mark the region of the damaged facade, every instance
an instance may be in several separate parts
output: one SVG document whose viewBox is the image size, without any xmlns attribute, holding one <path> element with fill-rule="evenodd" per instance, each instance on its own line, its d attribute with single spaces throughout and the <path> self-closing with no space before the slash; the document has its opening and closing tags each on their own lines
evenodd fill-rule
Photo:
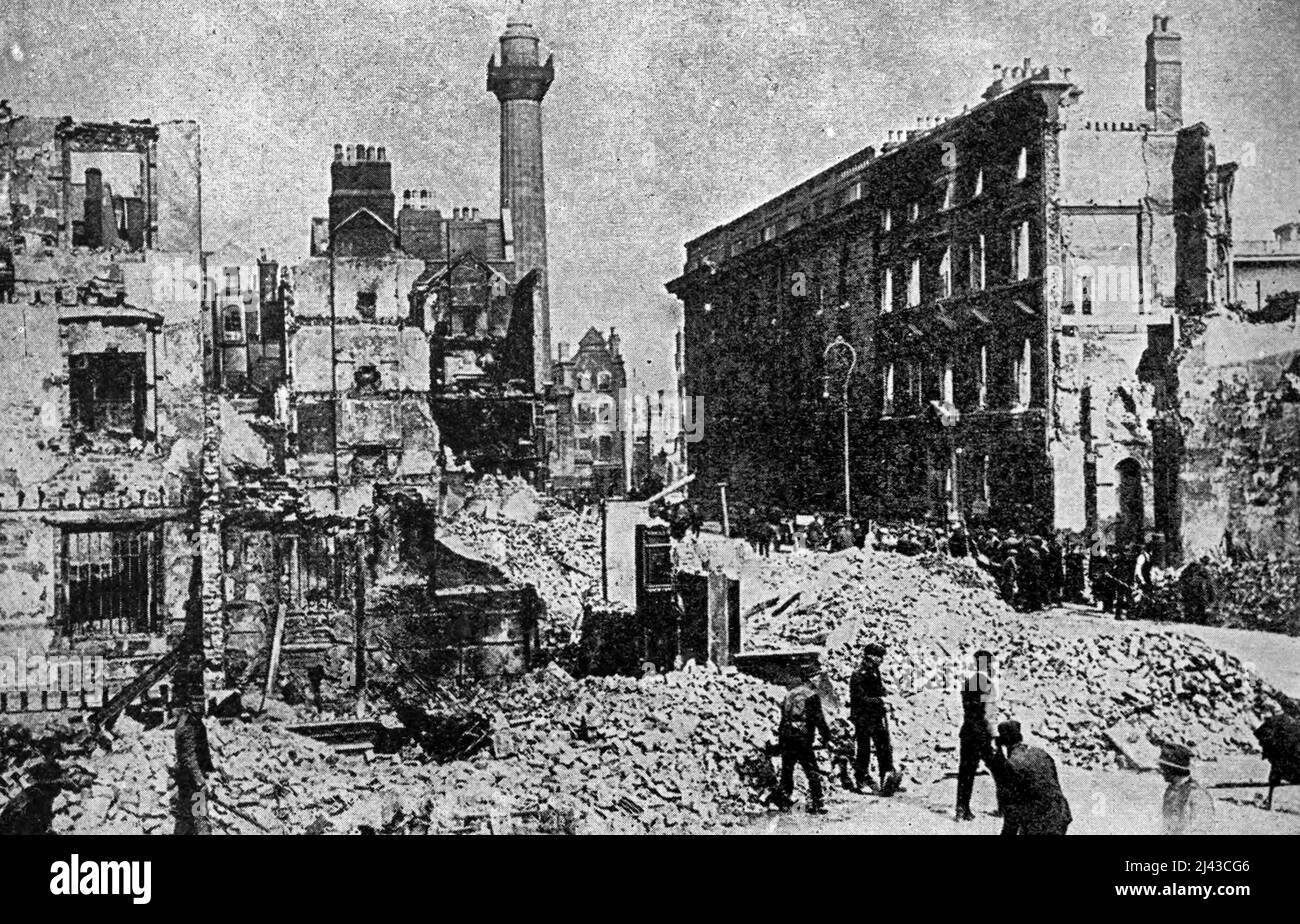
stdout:
<svg viewBox="0 0 1300 924">
<path fill-rule="evenodd" d="M 0 708 L 11 711 L 84 705 L 155 658 L 184 634 L 198 584 L 199 510 L 205 487 L 203 341 L 200 305 L 199 130 L 195 122 L 88 123 L 15 115 L 0 123 L 0 249 L 8 275 L 0 302 L 5 331 L 0 366 L 8 386 L 0 417 L 6 436 L 0 470 Z"/>
<path fill-rule="evenodd" d="M 849 394 L 853 474 L 858 511 L 881 517 L 967 518 L 1022 529 L 1066 529 L 1119 542 L 1141 540 L 1152 528 L 1177 543 L 1179 446 L 1151 433 L 1166 403 L 1167 361 L 1174 349 L 1180 315 L 1226 302 L 1229 245 L 1226 207 L 1232 168 L 1217 166 L 1205 126 L 1183 127 L 1181 41 L 1168 17 L 1157 17 L 1147 38 L 1145 116 L 1140 122 L 1098 121 L 1076 115 L 1080 93 L 1064 68 L 1024 66 L 1003 69 L 979 105 L 954 118 L 929 120 L 875 150 L 865 149 L 741 218 L 688 243 L 685 274 L 668 285 L 685 303 L 687 392 L 706 396 L 704 438 L 689 449 L 702 486 L 730 476 L 732 496 L 752 502 L 833 507 L 844 500 L 835 486 L 841 451 L 837 394 L 846 371 L 822 361 L 823 350 L 839 334 L 859 353 Z M 1209 186 L 1218 198 L 1175 220 L 1178 189 Z"/>
<path fill-rule="evenodd" d="M 554 68 L 537 60 L 537 35 L 514 21 L 501 38 L 501 59 L 489 63 L 488 86 L 502 105 L 502 211 L 490 219 L 459 207 L 448 217 L 407 193 L 398 212 L 386 150 L 363 145 L 334 148 L 328 218 L 313 221 L 310 257 L 293 267 L 265 256 L 251 262 L 202 251 L 198 127 L 191 122 L 90 124 L 20 116 L 0 122 L 0 187 L 9 206 L 0 217 L 0 308 L 9 318 L 0 361 L 14 386 L 1 414 L 8 432 L 0 476 L 0 709 L 74 708 L 102 700 L 187 637 L 201 653 L 206 688 L 239 687 L 271 673 L 271 686 L 351 688 L 364 680 L 368 615 L 387 594 L 408 594 L 423 614 L 435 587 L 433 538 L 441 492 L 474 471 L 544 480 L 546 459 L 544 404 L 549 362 L 540 106 Z"/>
</svg>

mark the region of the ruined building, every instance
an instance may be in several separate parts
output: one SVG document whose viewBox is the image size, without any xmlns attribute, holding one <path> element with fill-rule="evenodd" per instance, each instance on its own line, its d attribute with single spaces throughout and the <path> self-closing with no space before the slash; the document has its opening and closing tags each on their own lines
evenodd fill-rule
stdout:
<svg viewBox="0 0 1300 924">
<path fill-rule="evenodd" d="M 361 683 L 374 600 L 396 589 L 434 590 L 434 531 L 446 474 L 493 471 L 543 480 L 545 467 L 544 396 L 549 366 L 540 104 L 554 67 L 537 63 L 537 36 L 515 21 L 501 39 L 501 62 L 489 64 L 489 85 L 502 104 L 502 213 L 489 219 L 462 207 L 445 216 L 408 192 L 399 211 L 384 147 L 335 146 L 327 217 L 312 222 L 310 257 L 292 267 L 265 256 L 251 264 L 202 250 L 198 131 L 193 122 L 86 124 L 6 114 L 0 129 L 0 309 L 8 318 L 0 361 L 12 385 L 0 419 L 7 434 L 0 463 L 0 711 L 79 707 L 112 692 L 188 638 L 185 682 L 201 667 L 208 690 L 245 685 L 254 677 L 290 678 L 302 691 L 316 675 L 341 690 Z"/>
<path fill-rule="evenodd" d="M 704 438 L 688 447 L 698 486 L 710 499 L 715 481 L 730 478 L 732 496 L 744 502 L 842 506 L 839 396 L 846 372 L 841 351 L 823 352 L 840 335 L 858 351 L 848 396 L 855 510 L 878 517 L 967 518 L 1015 528 L 1062 528 L 1121 542 L 1141 539 L 1152 529 L 1177 542 L 1181 448 L 1175 438 L 1152 433 L 1170 400 L 1168 367 L 1184 316 L 1204 314 L 1228 300 L 1228 203 L 1233 165 L 1217 165 L 1205 125 L 1183 126 L 1181 41 L 1169 17 L 1156 17 L 1146 43 L 1144 115 L 1131 119 L 1087 116 L 1068 69 L 1024 64 L 1000 69 L 981 102 L 956 117 L 918 120 L 917 128 L 893 133 L 880 152 L 864 149 L 760 207 L 688 243 L 685 273 L 668 286 L 685 304 L 686 391 L 705 398 Z"/>
<path fill-rule="evenodd" d="M 0 126 L 0 260 L 4 268 L 0 297 L 5 342 L 0 347 L 0 369 L 7 384 L 0 420 L 4 435 L 0 469 L 0 712 L 75 707 L 150 662 L 183 634 L 197 597 L 201 505 L 207 483 L 201 297 L 199 130 L 194 122 L 77 123 L 72 120 L 8 114 Z"/>
<path fill-rule="evenodd" d="M 556 495 L 580 501 L 622 495 L 625 487 L 625 442 L 621 420 L 621 406 L 628 383 L 618 335 L 611 327 L 608 339 L 593 327 L 581 338 L 574 356 L 568 355 L 568 344 L 560 342 L 556 359 L 552 364 L 551 400 L 548 404 L 548 424 L 554 431 L 550 438 L 553 449 L 549 474 L 551 491 Z"/>
</svg>

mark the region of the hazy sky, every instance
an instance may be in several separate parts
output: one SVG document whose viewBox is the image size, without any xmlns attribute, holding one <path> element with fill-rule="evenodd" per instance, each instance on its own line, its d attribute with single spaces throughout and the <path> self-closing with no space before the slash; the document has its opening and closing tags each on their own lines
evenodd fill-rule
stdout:
<svg viewBox="0 0 1300 924">
<path fill-rule="evenodd" d="M 544 104 L 554 340 L 575 341 L 588 326 L 619 326 L 633 367 L 654 370 L 669 366 L 675 303 L 662 284 L 680 272 L 685 240 L 724 222 L 867 144 L 878 146 L 890 128 L 915 127 L 917 116 L 949 115 L 977 102 L 996 65 L 1035 61 L 1072 67 L 1088 115 L 1121 121 L 1141 118 L 1144 41 L 1154 11 L 1173 15 L 1184 40 L 1184 117 L 1210 125 L 1222 159 L 1240 161 L 1234 215 L 1237 238 L 1267 237 L 1272 226 L 1300 217 L 1300 2 L 1292 0 L 1133 3 L 1129 0 L 1026 4 L 1011 0 L 617 0 L 585 3 L 535 0 L 526 9 L 556 60 L 556 80 Z M 369 0 L 364 4 L 316 0 L 0 0 L 0 92 L 17 111 L 88 119 L 195 118 L 202 125 L 204 217 L 208 246 L 296 259 L 306 254 L 309 218 L 324 212 L 333 142 L 385 144 L 395 169 L 395 189 L 426 187 L 441 207 L 472 206 L 495 213 L 498 201 L 498 103 L 485 87 L 485 64 L 514 4 L 506 0 Z"/>
</svg>

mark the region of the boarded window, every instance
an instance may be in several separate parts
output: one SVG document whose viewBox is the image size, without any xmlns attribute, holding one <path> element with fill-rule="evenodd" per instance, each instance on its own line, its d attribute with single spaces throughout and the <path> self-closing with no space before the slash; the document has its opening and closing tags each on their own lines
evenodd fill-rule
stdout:
<svg viewBox="0 0 1300 924">
<path fill-rule="evenodd" d="M 64 529 L 60 534 L 57 568 L 59 586 L 56 601 L 56 616 L 62 632 L 71 637 L 99 637 L 161 632 L 159 541 L 157 529 L 120 528 L 109 530 Z"/>
<path fill-rule="evenodd" d="M 145 379 L 145 354 L 136 352 L 108 352 L 89 354 L 75 354 L 69 357 L 70 392 L 72 416 L 76 426 L 83 433 L 124 438 L 134 437 L 143 439 L 145 435 L 146 384 Z"/>
</svg>

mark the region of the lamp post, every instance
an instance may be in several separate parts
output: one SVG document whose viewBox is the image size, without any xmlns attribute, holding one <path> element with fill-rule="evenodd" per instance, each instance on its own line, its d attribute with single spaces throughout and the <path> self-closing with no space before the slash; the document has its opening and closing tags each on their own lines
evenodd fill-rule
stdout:
<svg viewBox="0 0 1300 924">
<path fill-rule="evenodd" d="M 855 348 L 841 336 L 837 336 L 835 340 L 827 346 L 822 357 L 825 362 L 831 351 L 839 347 L 847 349 L 849 354 L 849 363 L 845 374 L 842 392 L 844 501 L 846 518 L 851 516 L 849 445 L 848 391 L 852 373 L 856 365 L 857 357 Z M 829 398 L 828 377 L 824 377 L 824 398 Z"/>
</svg>

